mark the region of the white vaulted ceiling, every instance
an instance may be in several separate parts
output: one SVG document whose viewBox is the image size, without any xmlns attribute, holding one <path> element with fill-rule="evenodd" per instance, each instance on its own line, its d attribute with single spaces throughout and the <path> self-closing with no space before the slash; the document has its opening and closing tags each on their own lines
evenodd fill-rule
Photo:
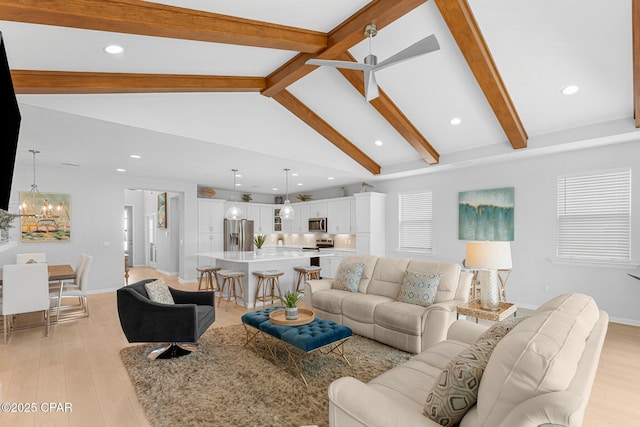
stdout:
<svg viewBox="0 0 640 427">
<path fill-rule="evenodd" d="M 0 0 L 0 29 L 4 39 L 23 118 L 17 162 L 30 165 L 30 148 L 39 149 L 38 164 L 58 165 L 64 162 L 110 173 L 121 167 L 134 176 L 159 177 L 229 187 L 231 167 L 241 170 L 243 191 L 270 194 L 273 187 L 283 187 L 283 168 L 291 168 L 303 185 L 294 191 L 305 191 L 439 170 L 460 164 L 530 155 L 591 145 L 626 141 L 635 138 L 631 0 L 608 2 L 592 0 L 468 0 L 469 4 L 512 106 L 523 128 L 527 147 L 515 150 L 490 102 L 493 95 L 484 94 L 441 8 L 448 0 L 423 2 L 384 27 L 373 40 L 372 49 L 380 61 L 430 34 L 436 34 L 441 50 L 387 68 L 375 74 L 379 85 L 397 108 L 439 155 L 439 161 L 429 163 L 335 68 L 321 67 L 292 81 L 285 90 L 380 167 L 380 174 L 373 173 L 356 160 L 361 155 L 343 151 L 272 97 L 253 92 L 105 91 L 77 89 L 66 93 L 23 86 L 19 73 L 28 70 L 65 72 L 267 77 L 298 55 L 300 51 L 144 35 L 64 26 L 65 2 L 54 2 L 58 18 L 42 21 L 38 14 L 43 2 L 26 1 L 26 11 L 20 16 L 11 1 Z M 118 3 L 125 12 L 130 5 L 171 6 L 328 33 L 368 6 L 386 1 L 341 0 L 319 1 L 304 0 L 182 1 L 140 2 L 136 0 L 77 0 L 78 4 Z M 364 34 L 347 51 L 360 63 L 370 50 Z M 107 55 L 102 49 L 109 44 L 119 44 L 126 50 L 120 55 Z M 574 83 L 580 90 L 572 96 L 561 95 L 562 88 Z M 457 127 L 449 123 L 455 116 L 462 120 Z M 143 155 L 141 160 L 129 159 L 131 153 Z"/>
</svg>

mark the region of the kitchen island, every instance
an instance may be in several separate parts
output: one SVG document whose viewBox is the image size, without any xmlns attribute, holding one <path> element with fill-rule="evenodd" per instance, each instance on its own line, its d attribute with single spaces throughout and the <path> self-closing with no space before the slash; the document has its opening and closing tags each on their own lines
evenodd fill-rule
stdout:
<svg viewBox="0 0 640 427">
<path fill-rule="evenodd" d="M 245 277 L 242 280 L 247 309 L 256 307 L 255 295 L 257 284 L 257 278 L 253 273 L 258 271 L 273 270 L 283 271 L 284 275 L 279 278 L 280 288 L 283 294 L 294 289 L 297 276 L 294 267 L 311 265 L 311 258 L 333 256 L 331 252 L 306 251 L 280 248 L 268 248 L 256 251 L 241 251 L 196 253 L 197 256 L 212 258 L 214 265 L 224 270 L 231 270 L 244 273 Z M 265 305 L 260 300 L 259 305 Z M 222 296 L 226 297 L 226 293 Z"/>
</svg>

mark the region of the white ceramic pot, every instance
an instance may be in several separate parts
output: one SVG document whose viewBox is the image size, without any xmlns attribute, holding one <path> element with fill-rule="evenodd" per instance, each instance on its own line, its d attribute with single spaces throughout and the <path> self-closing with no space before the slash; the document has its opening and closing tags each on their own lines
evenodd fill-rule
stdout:
<svg viewBox="0 0 640 427">
<path fill-rule="evenodd" d="M 294 307 L 292 308 L 285 308 L 285 319 L 288 320 L 297 320 L 298 318 L 298 307 Z"/>
</svg>

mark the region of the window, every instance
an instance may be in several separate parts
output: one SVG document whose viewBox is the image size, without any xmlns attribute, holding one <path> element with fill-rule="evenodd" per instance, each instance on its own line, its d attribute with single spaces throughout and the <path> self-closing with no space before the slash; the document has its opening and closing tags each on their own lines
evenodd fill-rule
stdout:
<svg viewBox="0 0 640 427">
<path fill-rule="evenodd" d="M 431 252 L 433 247 L 432 224 L 432 191 L 422 191 L 418 192 L 404 193 L 399 195 L 399 251 L 414 252 Z"/>
<path fill-rule="evenodd" d="M 631 171 L 628 169 L 569 176 L 559 176 L 557 184 L 557 255 L 560 259 L 580 261 L 621 262 L 630 262 L 631 190 Z"/>
</svg>

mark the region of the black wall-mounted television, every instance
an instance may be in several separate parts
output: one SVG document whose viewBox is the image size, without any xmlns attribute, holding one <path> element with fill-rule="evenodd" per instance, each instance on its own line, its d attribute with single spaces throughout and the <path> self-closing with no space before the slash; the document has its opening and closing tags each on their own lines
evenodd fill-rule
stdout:
<svg viewBox="0 0 640 427">
<path fill-rule="evenodd" d="M 0 30 L 0 145 L 1 149 L 0 162 L 0 209 L 8 210 L 10 196 L 19 134 L 21 119 L 10 71 L 2 32 Z"/>
</svg>

